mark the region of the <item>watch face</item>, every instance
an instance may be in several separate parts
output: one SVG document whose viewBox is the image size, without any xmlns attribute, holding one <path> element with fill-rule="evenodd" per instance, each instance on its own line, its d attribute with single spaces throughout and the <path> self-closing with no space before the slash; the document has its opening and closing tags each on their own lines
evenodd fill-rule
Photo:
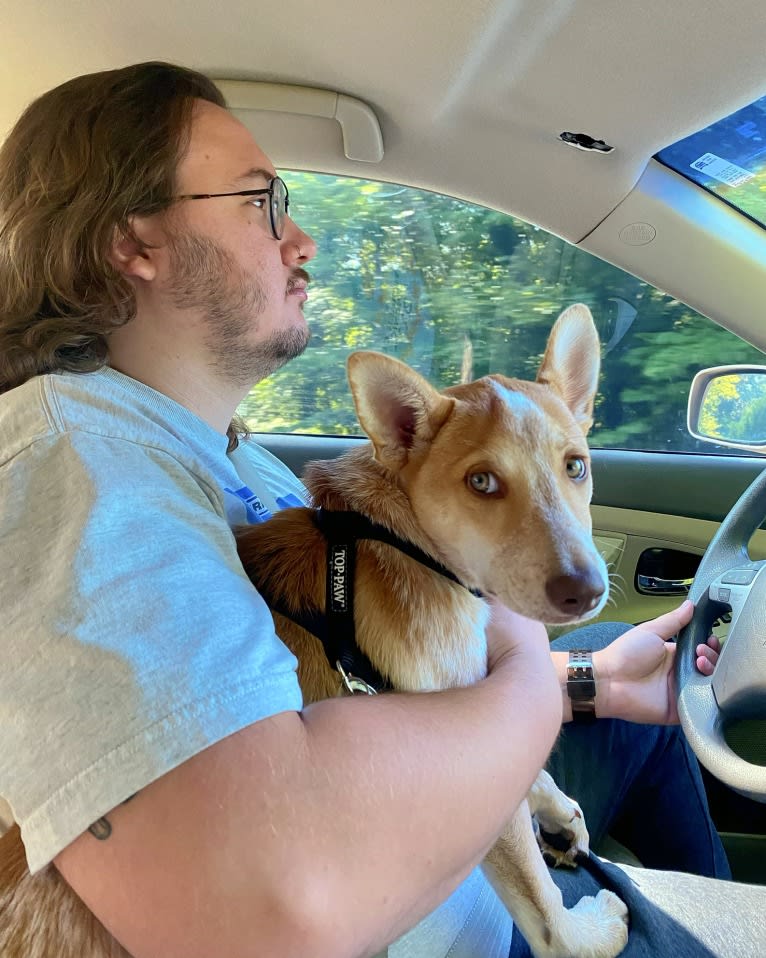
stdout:
<svg viewBox="0 0 766 958">
<path fill-rule="evenodd" d="M 567 669 L 567 690 L 570 698 L 577 701 L 594 699 L 596 692 L 596 686 L 593 665 L 591 659 L 591 651 L 575 650 L 570 653 L 570 658 Z"/>
<path fill-rule="evenodd" d="M 594 700 L 596 692 L 595 682 L 593 680 L 568 684 L 568 693 L 571 700 L 576 701 Z"/>
</svg>

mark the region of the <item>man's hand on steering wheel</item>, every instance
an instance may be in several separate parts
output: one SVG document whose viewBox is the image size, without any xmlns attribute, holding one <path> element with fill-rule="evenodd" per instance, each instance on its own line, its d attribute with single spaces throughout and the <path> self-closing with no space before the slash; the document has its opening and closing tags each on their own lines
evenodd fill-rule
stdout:
<svg viewBox="0 0 766 958">
<path fill-rule="evenodd" d="M 677 698 L 673 665 L 676 649 L 675 643 L 670 641 L 691 619 L 695 607 L 688 599 L 677 609 L 630 629 L 604 649 L 594 654 L 594 664 L 598 680 L 598 691 L 596 699 L 596 712 L 599 717 L 610 717 L 642 723 L 675 724 L 679 721 L 676 705 Z M 699 644 L 697 648 L 697 667 L 702 674 L 711 676 L 718 659 L 720 645 L 715 636 L 710 636 L 706 644 Z"/>
</svg>

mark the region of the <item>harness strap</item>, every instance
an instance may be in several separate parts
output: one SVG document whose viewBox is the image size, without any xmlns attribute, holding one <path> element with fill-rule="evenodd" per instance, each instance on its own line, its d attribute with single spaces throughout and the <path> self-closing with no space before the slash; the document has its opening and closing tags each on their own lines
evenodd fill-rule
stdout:
<svg viewBox="0 0 766 958">
<path fill-rule="evenodd" d="M 326 597 L 325 612 L 314 610 L 296 614 L 285 609 L 281 603 L 271 603 L 272 609 L 295 623 L 320 639 L 331 667 L 340 672 L 349 691 L 377 692 L 392 688 L 389 681 L 381 675 L 356 643 L 354 617 L 354 582 L 356 558 L 356 542 L 360 539 L 379 541 L 392 546 L 427 567 L 465 588 L 476 597 L 483 598 L 482 591 L 466 587 L 454 573 L 415 545 L 400 538 L 383 526 L 358 513 L 350 511 L 329 511 L 318 507 L 313 519 L 327 541 Z"/>
<path fill-rule="evenodd" d="M 462 582 L 455 573 L 412 543 L 397 536 L 384 526 L 374 522 L 362 514 L 355 512 L 329 511 L 319 507 L 315 513 L 315 522 L 330 543 L 331 538 L 339 540 L 365 539 L 379 541 L 392 546 L 434 571 L 465 588 L 476 597 L 483 598 L 483 593 L 477 589 L 471 589 Z"/>
</svg>

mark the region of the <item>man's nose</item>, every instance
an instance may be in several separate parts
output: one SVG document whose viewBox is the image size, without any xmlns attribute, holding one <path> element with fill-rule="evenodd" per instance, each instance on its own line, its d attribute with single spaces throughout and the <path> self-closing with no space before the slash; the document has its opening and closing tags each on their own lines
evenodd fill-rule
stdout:
<svg viewBox="0 0 766 958">
<path fill-rule="evenodd" d="M 289 228 L 285 229 L 282 241 L 282 259 L 288 265 L 304 264 L 315 257 L 317 250 L 316 244 L 311 236 L 300 229 L 289 217 L 287 221 Z"/>
</svg>

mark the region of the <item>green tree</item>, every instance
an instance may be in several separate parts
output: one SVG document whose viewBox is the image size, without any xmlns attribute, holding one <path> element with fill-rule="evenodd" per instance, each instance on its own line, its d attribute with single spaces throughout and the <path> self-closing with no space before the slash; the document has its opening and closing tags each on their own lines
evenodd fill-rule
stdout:
<svg viewBox="0 0 766 958">
<path fill-rule="evenodd" d="M 527 379 L 535 375 L 554 318 L 569 304 L 580 301 L 590 306 L 603 342 L 603 366 L 592 441 L 595 446 L 680 450 L 706 449 L 688 435 L 685 424 L 687 391 L 696 370 L 723 362 L 763 362 L 762 353 L 671 297 L 556 237 L 505 214 L 435 194 L 394 185 L 306 173 L 288 175 L 295 218 L 317 241 L 319 253 L 309 267 L 313 278 L 307 310 L 313 341 L 303 356 L 251 391 L 240 410 L 255 430 L 341 434 L 360 433 L 344 373 L 346 356 L 355 349 L 377 349 L 411 364 L 440 388 L 494 371 Z"/>
</svg>

